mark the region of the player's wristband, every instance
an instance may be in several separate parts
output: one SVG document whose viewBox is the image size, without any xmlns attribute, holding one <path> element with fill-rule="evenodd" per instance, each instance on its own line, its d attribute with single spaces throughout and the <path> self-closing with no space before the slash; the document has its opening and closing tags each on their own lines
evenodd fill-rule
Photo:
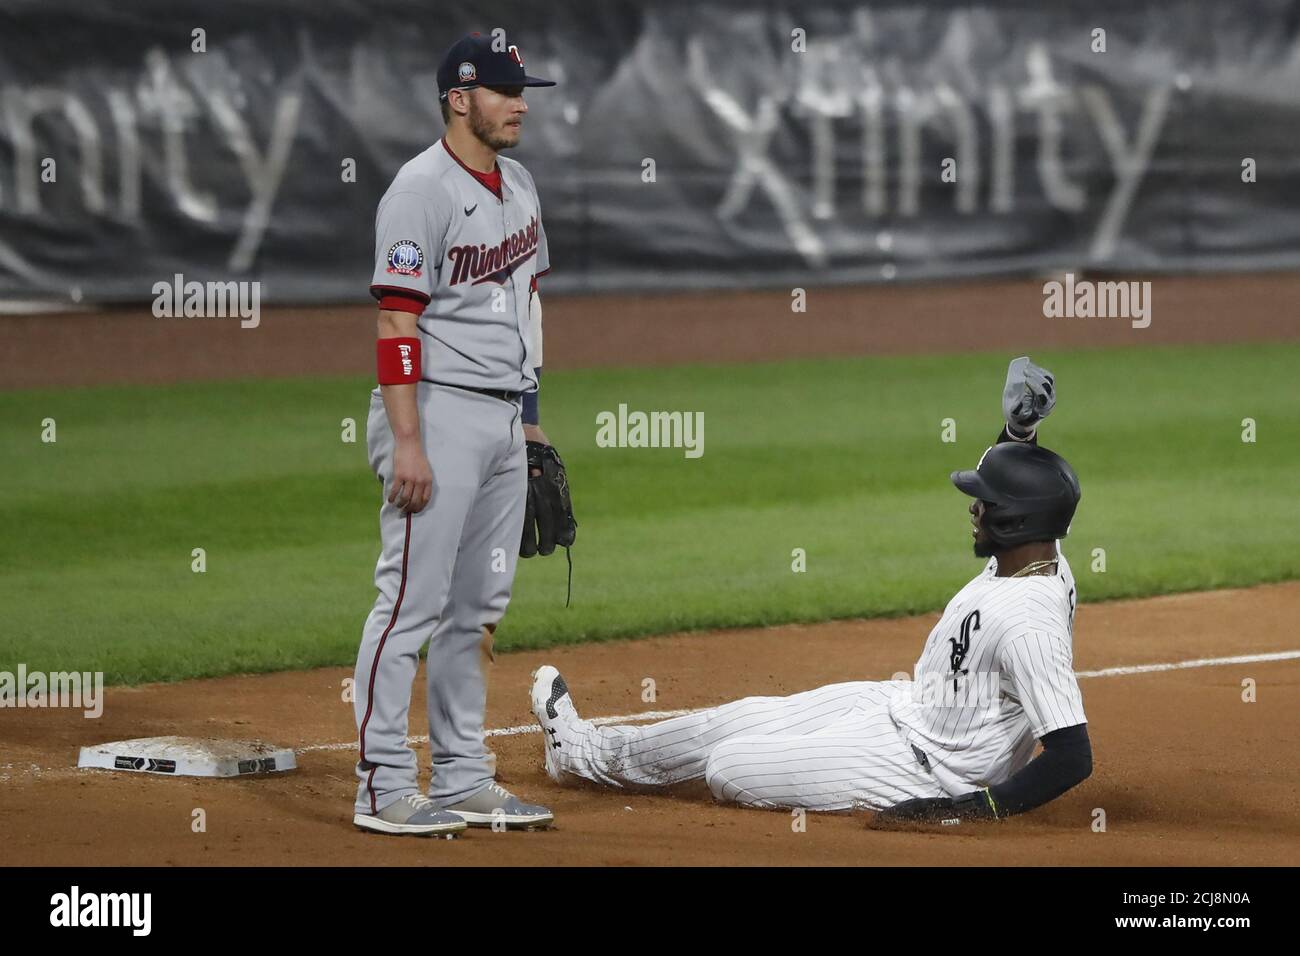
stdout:
<svg viewBox="0 0 1300 956">
<path fill-rule="evenodd" d="M 379 385 L 408 384 L 418 382 L 421 377 L 421 347 L 419 338 L 405 337 L 399 338 L 378 339 L 376 345 L 378 380 Z"/>
</svg>

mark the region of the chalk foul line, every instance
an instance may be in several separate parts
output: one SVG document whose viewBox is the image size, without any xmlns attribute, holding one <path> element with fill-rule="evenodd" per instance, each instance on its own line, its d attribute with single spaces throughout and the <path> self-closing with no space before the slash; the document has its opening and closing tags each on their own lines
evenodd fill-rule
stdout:
<svg viewBox="0 0 1300 956">
<path fill-rule="evenodd" d="M 1096 670 L 1075 672 L 1078 679 L 1134 675 L 1226 665 L 1271 662 L 1300 659 L 1300 649 L 1278 652 L 1220 657 L 1113 667 Z M 624 724 L 665 719 L 697 713 L 706 708 L 654 711 L 631 714 L 591 718 L 591 722 L 598 725 Z M 526 724 L 517 726 L 487 729 L 485 737 L 505 737 L 542 732 L 539 724 Z M 307 745 L 293 750 L 297 753 L 349 750 L 357 750 L 358 741 Z M 408 737 L 408 744 L 428 743 L 427 735 Z"/>
</svg>

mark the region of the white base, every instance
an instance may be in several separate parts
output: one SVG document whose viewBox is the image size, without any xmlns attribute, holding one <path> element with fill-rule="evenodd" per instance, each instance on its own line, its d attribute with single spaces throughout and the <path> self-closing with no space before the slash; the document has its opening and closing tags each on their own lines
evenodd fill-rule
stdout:
<svg viewBox="0 0 1300 956">
<path fill-rule="evenodd" d="M 112 742 L 96 746 L 81 748 L 77 766 L 81 768 L 92 768 L 162 774 L 171 776 L 234 777 L 263 773 L 288 771 L 296 768 L 296 759 L 292 750 L 274 747 L 259 741 L 240 741 L 206 738 L 165 736 Z"/>
</svg>

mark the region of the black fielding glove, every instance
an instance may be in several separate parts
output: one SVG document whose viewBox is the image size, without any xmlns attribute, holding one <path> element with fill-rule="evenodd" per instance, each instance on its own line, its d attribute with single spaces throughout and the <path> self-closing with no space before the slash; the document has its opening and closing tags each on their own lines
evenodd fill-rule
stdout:
<svg viewBox="0 0 1300 956">
<path fill-rule="evenodd" d="M 877 813 L 871 822 L 873 826 L 886 826 L 896 823 L 941 823 L 949 821 L 959 822 L 963 820 L 988 820 L 997 819 L 996 808 L 988 789 L 971 792 L 955 798 L 919 798 L 902 802 Z"/>
<path fill-rule="evenodd" d="M 530 476 L 525 493 L 526 503 L 525 516 L 519 555 L 524 558 L 531 558 L 537 554 L 537 542 L 536 523 L 534 505 L 534 498 L 532 490 L 531 469 Z"/>
<path fill-rule="evenodd" d="M 547 556 L 553 553 L 557 545 L 568 548 L 575 542 L 577 524 L 573 512 L 565 467 L 555 447 L 539 442 L 527 441 L 528 486 L 525 519 L 520 549 L 520 557 L 529 558 L 536 554 Z"/>
</svg>

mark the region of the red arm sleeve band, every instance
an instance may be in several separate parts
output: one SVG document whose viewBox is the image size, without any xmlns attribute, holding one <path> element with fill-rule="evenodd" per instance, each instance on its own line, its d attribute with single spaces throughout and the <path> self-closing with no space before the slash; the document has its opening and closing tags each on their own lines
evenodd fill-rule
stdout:
<svg viewBox="0 0 1300 956">
<path fill-rule="evenodd" d="M 383 310 L 407 312 L 418 316 L 422 314 L 429 303 L 429 298 L 414 290 L 410 290 L 389 286 L 372 286 L 370 290 L 372 295 L 379 301 L 379 308 Z"/>
<path fill-rule="evenodd" d="M 378 339 L 376 345 L 378 380 L 379 385 L 407 384 L 417 382 L 421 379 L 421 348 L 419 338 L 398 338 Z"/>
</svg>

